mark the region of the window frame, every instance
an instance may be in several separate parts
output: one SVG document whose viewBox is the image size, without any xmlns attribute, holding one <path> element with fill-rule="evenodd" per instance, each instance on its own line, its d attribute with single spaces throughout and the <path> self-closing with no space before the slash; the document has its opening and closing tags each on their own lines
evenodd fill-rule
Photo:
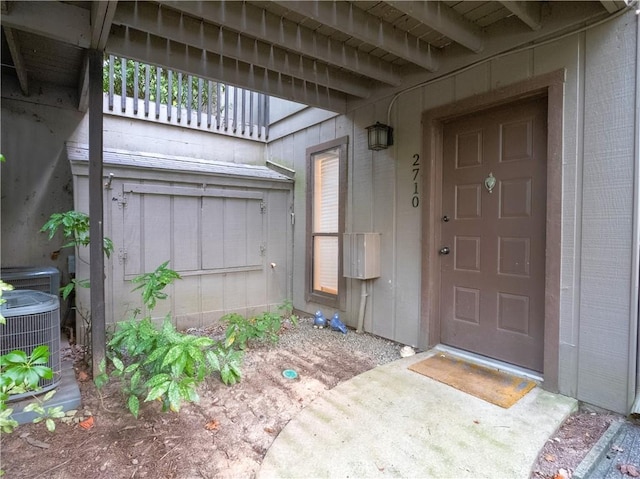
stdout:
<svg viewBox="0 0 640 479">
<path fill-rule="evenodd" d="M 344 310 L 346 303 L 346 280 L 343 274 L 343 236 L 345 228 L 345 221 L 347 182 L 348 144 L 348 135 L 306 149 L 307 175 L 306 214 L 306 279 L 305 283 L 306 301 L 325 305 L 340 310 Z M 313 216 L 315 167 L 314 156 L 333 149 L 338 149 L 339 170 L 338 227 L 337 237 L 338 241 L 338 294 L 333 294 L 313 289 L 314 260 L 313 255 L 314 234 L 313 229 Z"/>
</svg>

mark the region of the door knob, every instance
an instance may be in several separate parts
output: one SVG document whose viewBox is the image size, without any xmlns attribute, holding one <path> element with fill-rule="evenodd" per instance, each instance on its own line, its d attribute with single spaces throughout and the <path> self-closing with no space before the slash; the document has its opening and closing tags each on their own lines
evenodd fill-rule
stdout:
<svg viewBox="0 0 640 479">
<path fill-rule="evenodd" d="M 446 246 L 439 250 L 439 254 L 442 255 L 448 255 L 450 252 L 450 248 Z"/>
</svg>

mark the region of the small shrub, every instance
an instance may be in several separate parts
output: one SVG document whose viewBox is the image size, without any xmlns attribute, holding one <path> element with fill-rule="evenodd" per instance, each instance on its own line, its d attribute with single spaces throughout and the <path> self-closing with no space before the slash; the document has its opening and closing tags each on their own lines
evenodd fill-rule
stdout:
<svg viewBox="0 0 640 479">
<path fill-rule="evenodd" d="M 285 299 L 282 304 L 278 306 L 278 310 L 280 313 L 283 319 L 289 320 L 293 326 L 298 326 L 298 319 L 299 319 L 297 315 L 293 314 L 293 304 L 291 300 Z"/>
<path fill-rule="evenodd" d="M 127 398 L 128 409 L 137 419 L 141 401 L 162 401 L 163 410 L 179 411 L 183 402 L 195 402 L 199 400 L 196 388 L 205 378 L 218 371 L 224 384 L 232 384 L 238 381 L 241 375 L 240 368 L 242 357 L 241 353 L 223 347 L 219 342 L 207 337 L 201 337 L 182 333 L 176 330 L 167 314 L 161 329 L 156 328 L 149 316 L 138 320 L 136 314 L 128 320 L 118 323 L 115 333 L 108 344 L 108 351 L 113 368 L 110 376 L 120 378 L 123 392 Z M 162 290 L 180 276 L 168 267 L 166 261 L 153 272 L 139 276 L 132 281 L 140 284 L 135 290 L 142 289 L 143 300 L 151 311 L 158 300 L 168 297 Z M 99 389 L 109 380 L 105 362 L 99 366 L 102 372 L 94 381 Z"/>
<path fill-rule="evenodd" d="M 247 318 L 237 313 L 229 313 L 221 318 L 221 321 L 228 324 L 225 334 L 225 347 L 236 347 L 243 350 L 247 347 L 247 343 L 252 340 L 258 340 L 269 339 L 275 343 L 278 339 L 278 332 L 281 326 L 281 315 L 274 313 L 263 313 L 258 316 Z"/>
<path fill-rule="evenodd" d="M 292 314 L 293 307 L 289 301 L 286 301 L 278 307 L 278 313 L 272 312 L 265 312 L 257 316 L 247 318 L 237 313 L 229 313 L 221 318 L 221 322 L 227 323 L 225 335 L 225 347 L 237 347 L 244 350 L 250 340 L 269 340 L 274 343 L 278 341 L 280 332 L 284 319 L 290 320 L 293 325 L 297 325 L 297 317 Z"/>
<path fill-rule="evenodd" d="M 179 411 L 182 402 L 195 402 L 199 400 L 196 390 L 197 385 L 215 371 L 220 371 L 224 383 L 235 383 L 240 375 L 239 364 L 242 357 L 219 350 L 217 341 L 207 337 L 200 337 L 179 332 L 173 326 L 169 317 L 165 318 L 163 326 L 160 330 L 156 329 L 149 317 L 139 320 L 134 318 L 118 324 L 118 330 L 108 344 L 114 369 L 111 376 L 121 378 L 129 410 L 137 418 L 139 413 L 140 401 L 161 400 L 164 410 Z M 101 375 L 96 383 L 100 386 L 106 382 L 106 378 Z"/>
</svg>

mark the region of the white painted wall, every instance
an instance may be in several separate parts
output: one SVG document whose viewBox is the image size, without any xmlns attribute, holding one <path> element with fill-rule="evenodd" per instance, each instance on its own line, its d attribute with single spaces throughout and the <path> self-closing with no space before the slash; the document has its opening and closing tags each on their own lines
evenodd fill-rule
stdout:
<svg viewBox="0 0 640 479">
<path fill-rule="evenodd" d="M 636 16 L 630 12 L 610 22 L 532 49 L 488 61 L 472 69 L 400 95 L 394 102 L 389 122 L 395 129 L 395 146 L 375 153 L 367 149 L 365 128 L 376 121 L 386 122 L 391 97 L 269 143 L 267 159 L 296 170 L 294 250 L 294 278 L 305 278 L 305 148 L 345 135 L 349 136 L 348 198 L 346 232 L 380 232 L 382 276 L 372 282 L 365 320 L 365 330 L 407 344 L 424 346 L 429 339 L 420 335 L 421 207 L 412 207 L 414 155 L 423 155 L 421 117 L 423 111 L 560 69 L 566 69 L 563 136 L 562 244 L 548 246 L 562 249 L 560 348 L 560 390 L 566 394 L 618 412 L 627 412 L 632 402 L 636 338 L 628 338 L 633 326 L 630 284 L 632 251 L 634 144 L 634 115 L 636 63 Z M 357 280 L 349 280 L 347 308 L 342 317 L 350 326 L 356 326 L 361 288 Z M 323 306 L 305 302 L 304 281 L 294 281 L 294 306 L 312 313 Z M 421 175 L 425 159 L 421 158 Z"/>
<path fill-rule="evenodd" d="M 103 135 L 104 147 L 135 152 L 157 153 L 166 156 L 173 156 L 239 163 L 264 165 L 264 153 L 265 147 L 262 141 L 245 140 L 230 136 L 213 134 L 209 131 L 185 127 L 112 114 L 105 114 L 104 118 Z M 88 145 L 88 116 L 86 116 L 73 136 L 68 139 L 79 144 Z"/>
</svg>

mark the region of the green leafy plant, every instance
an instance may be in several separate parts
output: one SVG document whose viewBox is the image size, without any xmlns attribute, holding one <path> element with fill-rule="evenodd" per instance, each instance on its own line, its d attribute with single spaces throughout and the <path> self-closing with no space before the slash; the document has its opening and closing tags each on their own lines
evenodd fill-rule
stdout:
<svg viewBox="0 0 640 479">
<path fill-rule="evenodd" d="M 257 340 L 269 340 L 272 342 L 277 342 L 279 338 L 279 334 L 284 320 L 288 319 L 294 326 L 298 324 L 297 317 L 292 314 L 293 308 L 291 302 L 286 301 L 278 307 L 278 312 L 265 312 L 253 317 L 247 318 L 237 313 L 229 313 L 221 318 L 221 322 L 228 324 L 225 333 L 225 347 L 229 348 L 233 346 L 242 349 L 246 349 L 248 341 Z"/>
<path fill-rule="evenodd" d="M 0 305 L 6 303 L 6 299 L 2 298 L 3 292 L 13 290 L 14 288 L 13 286 L 1 280 L 0 281 Z M 2 314 L 0 314 L 0 324 L 6 324 L 6 320 Z"/>
<path fill-rule="evenodd" d="M 36 392 L 39 388 L 38 384 L 41 379 L 51 379 L 53 375 L 53 370 L 46 365 L 49 358 L 49 350 L 47 345 L 37 346 L 29 355 L 23 350 L 14 350 L 0 357 L 0 430 L 4 433 L 10 433 L 18 426 L 17 422 L 10 418 L 13 412 L 13 408 L 8 408 L 6 403 L 10 395 L 23 394 L 31 391 Z M 45 420 L 47 428 L 51 431 L 55 430 L 55 424 L 53 418 L 63 417 L 62 406 L 44 409 L 43 404 L 52 397 L 55 391 L 50 391 L 42 400 L 35 398 L 37 402 L 31 403 L 25 407 L 24 411 L 34 411 L 40 415 L 33 422 Z"/>
<path fill-rule="evenodd" d="M 44 404 L 54 396 L 57 391 L 53 390 L 47 392 L 42 399 L 34 395 L 34 401 L 26 406 L 22 411 L 29 412 L 35 412 L 38 416 L 32 421 L 35 423 L 45 421 L 46 428 L 51 432 L 54 432 L 56 427 L 54 419 L 59 419 L 65 417 L 65 414 L 63 410 L 63 406 L 58 406 L 45 408 Z"/>
<path fill-rule="evenodd" d="M 62 229 L 63 237 L 68 240 L 61 248 L 76 246 L 88 246 L 90 243 L 90 223 L 88 215 L 74 210 L 63 213 L 55 213 L 51 215 L 49 220 L 43 225 L 40 231 L 48 233 L 49 240 L 53 239 L 58 230 Z M 114 249 L 113 243 L 110 239 L 105 237 L 103 247 L 104 252 L 108 258 Z"/>
<path fill-rule="evenodd" d="M 129 411 L 138 418 L 141 401 L 146 402 L 157 400 L 161 402 L 164 410 L 179 411 L 183 402 L 198 402 L 197 386 L 208 376 L 218 371 L 224 384 L 234 384 L 240 377 L 241 353 L 223 348 L 220 343 L 210 338 L 181 333 L 175 329 L 168 314 L 165 318 L 162 327 L 158 330 L 148 315 L 140 320 L 134 315 L 129 320 L 118 323 L 116 331 L 108 344 L 109 357 L 113 367 L 111 377 L 120 379 Z M 140 284 L 135 290 L 141 289 L 144 302 L 150 310 L 154 309 L 158 299 L 164 299 L 168 296 L 162 290 L 180 276 L 168 267 L 168 262 L 164 262 L 154 272 L 137 276 L 132 282 Z M 94 381 L 100 389 L 109 380 L 105 362 L 99 366 L 102 372 Z"/>
<path fill-rule="evenodd" d="M 89 216 L 83 213 L 72 210 L 64 213 L 55 213 L 51 215 L 49 219 L 42 227 L 40 231 L 48 234 L 49 241 L 53 238 L 60 229 L 63 236 L 67 241 L 61 248 L 81 246 L 85 247 L 90 244 L 90 221 Z M 62 296 L 65 301 L 77 287 L 90 288 L 90 281 L 87 279 L 81 279 L 71 278 L 70 282 L 65 285 L 61 289 Z M 90 312 L 76 308 L 76 310 L 84 321 L 86 325 L 84 332 L 84 340 L 80 342 L 88 345 L 92 344 L 89 340 L 91 328 Z M 103 237 L 103 251 L 108 258 L 114 250 L 114 246 L 111 238 Z"/>
<path fill-rule="evenodd" d="M 277 308 L 281 315 L 283 319 L 287 319 L 291 322 L 293 326 L 298 326 L 298 319 L 299 319 L 297 315 L 293 314 L 294 307 L 292 301 L 286 298 L 281 305 Z"/>
<path fill-rule="evenodd" d="M 170 284 L 176 279 L 181 279 L 180 275 L 175 271 L 168 267 L 169 260 L 157 267 L 153 273 L 146 273 L 136 277 L 131 281 L 134 283 L 141 283 L 134 290 L 142 289 L 142 299 L 145 305 L 150 309 L 154 309 L 158 299 L 166 299 L 168 294 L 162 291 L 166 286 Z"/>
</svg>

